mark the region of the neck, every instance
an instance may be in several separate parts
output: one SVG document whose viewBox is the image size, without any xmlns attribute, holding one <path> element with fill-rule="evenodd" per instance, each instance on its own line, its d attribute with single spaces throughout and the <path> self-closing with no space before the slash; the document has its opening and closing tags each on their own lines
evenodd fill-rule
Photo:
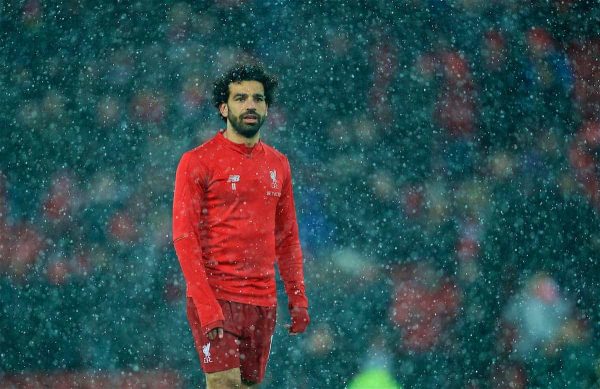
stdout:
<svg viewBox="0 0 600 389">
<path fill-rule="evenodd" d="M 248 147 L 252 147 L 257 144 L 260 138 L 260 133 L 258 132 L 251 138 L 247 138 L 243 136 L 238 133 L 229 125 L 228 125 L 226 130 L 224 131 L 223 136 L 227 139 L 234 143 L 239 144 L 244 144 Z"/>
</svg>

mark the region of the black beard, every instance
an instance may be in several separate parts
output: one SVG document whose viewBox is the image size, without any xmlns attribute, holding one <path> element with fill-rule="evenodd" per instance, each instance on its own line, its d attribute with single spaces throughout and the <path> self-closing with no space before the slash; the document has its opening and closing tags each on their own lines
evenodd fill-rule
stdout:
<svg viewBox="0 0 600 389">
<path fill-rule="evenodd" d="M 228 119 L 236 133 L 244 137 L 249 139 L 255 136 L 259 132 L 260 128 L 264 122 L 264 117 L 256 114 L 257 118 L 257 122 L 253 124 L 247 124 L 243 122 L 243 119 L 238 120 L 238 118 L 233 116 L 228 118 Z"/>
</svg>

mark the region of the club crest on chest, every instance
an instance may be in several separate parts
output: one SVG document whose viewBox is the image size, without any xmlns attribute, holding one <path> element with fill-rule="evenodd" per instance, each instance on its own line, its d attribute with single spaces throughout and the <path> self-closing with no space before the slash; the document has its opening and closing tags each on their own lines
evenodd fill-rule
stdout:
<svg viewBox="0 0 600 389">
<path fill-rule="evenodd" d="M 270 170 L 269 173 L 271 180 L 271 185 L 272 189 L 278 189 L 277 175 L 277 171 L 275 170 Z"/>
</svg>

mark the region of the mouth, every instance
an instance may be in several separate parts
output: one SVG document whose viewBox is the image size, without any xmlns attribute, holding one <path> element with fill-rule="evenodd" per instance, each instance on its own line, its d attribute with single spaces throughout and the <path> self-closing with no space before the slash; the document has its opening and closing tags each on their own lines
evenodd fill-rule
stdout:
<svg viewBox="0 0 600 389">
<path fill-rule="evenodd" d="M 258 122 L 258 116 L 253 114 L 242 115 L 242 120 L 246 123 L 252 124 Z"/>
</svg>

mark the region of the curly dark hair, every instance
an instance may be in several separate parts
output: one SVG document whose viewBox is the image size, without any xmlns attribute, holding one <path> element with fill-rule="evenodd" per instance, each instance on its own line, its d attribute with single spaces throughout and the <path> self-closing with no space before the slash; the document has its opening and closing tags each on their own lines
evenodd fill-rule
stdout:
<svg viewBox="0 0 600 389">
<path fill-rule="evenodd" d="M 213 105 L 219 110 L 220 105 L 227 102 L 229 97 L 229 86 L 231 82 L 252 81 L 258 81 L 263 85 L 265 92 L 265 100 L 268 106 L 273 102 L 275 90 L 279 82 L 276 77 L 267 73 L 262 66 L 255 64 L 237 64 L 230 69 L 215 80 L 213 87 Z M 227 119 L 221 116 L 223 120 Z"/>
</svg>

